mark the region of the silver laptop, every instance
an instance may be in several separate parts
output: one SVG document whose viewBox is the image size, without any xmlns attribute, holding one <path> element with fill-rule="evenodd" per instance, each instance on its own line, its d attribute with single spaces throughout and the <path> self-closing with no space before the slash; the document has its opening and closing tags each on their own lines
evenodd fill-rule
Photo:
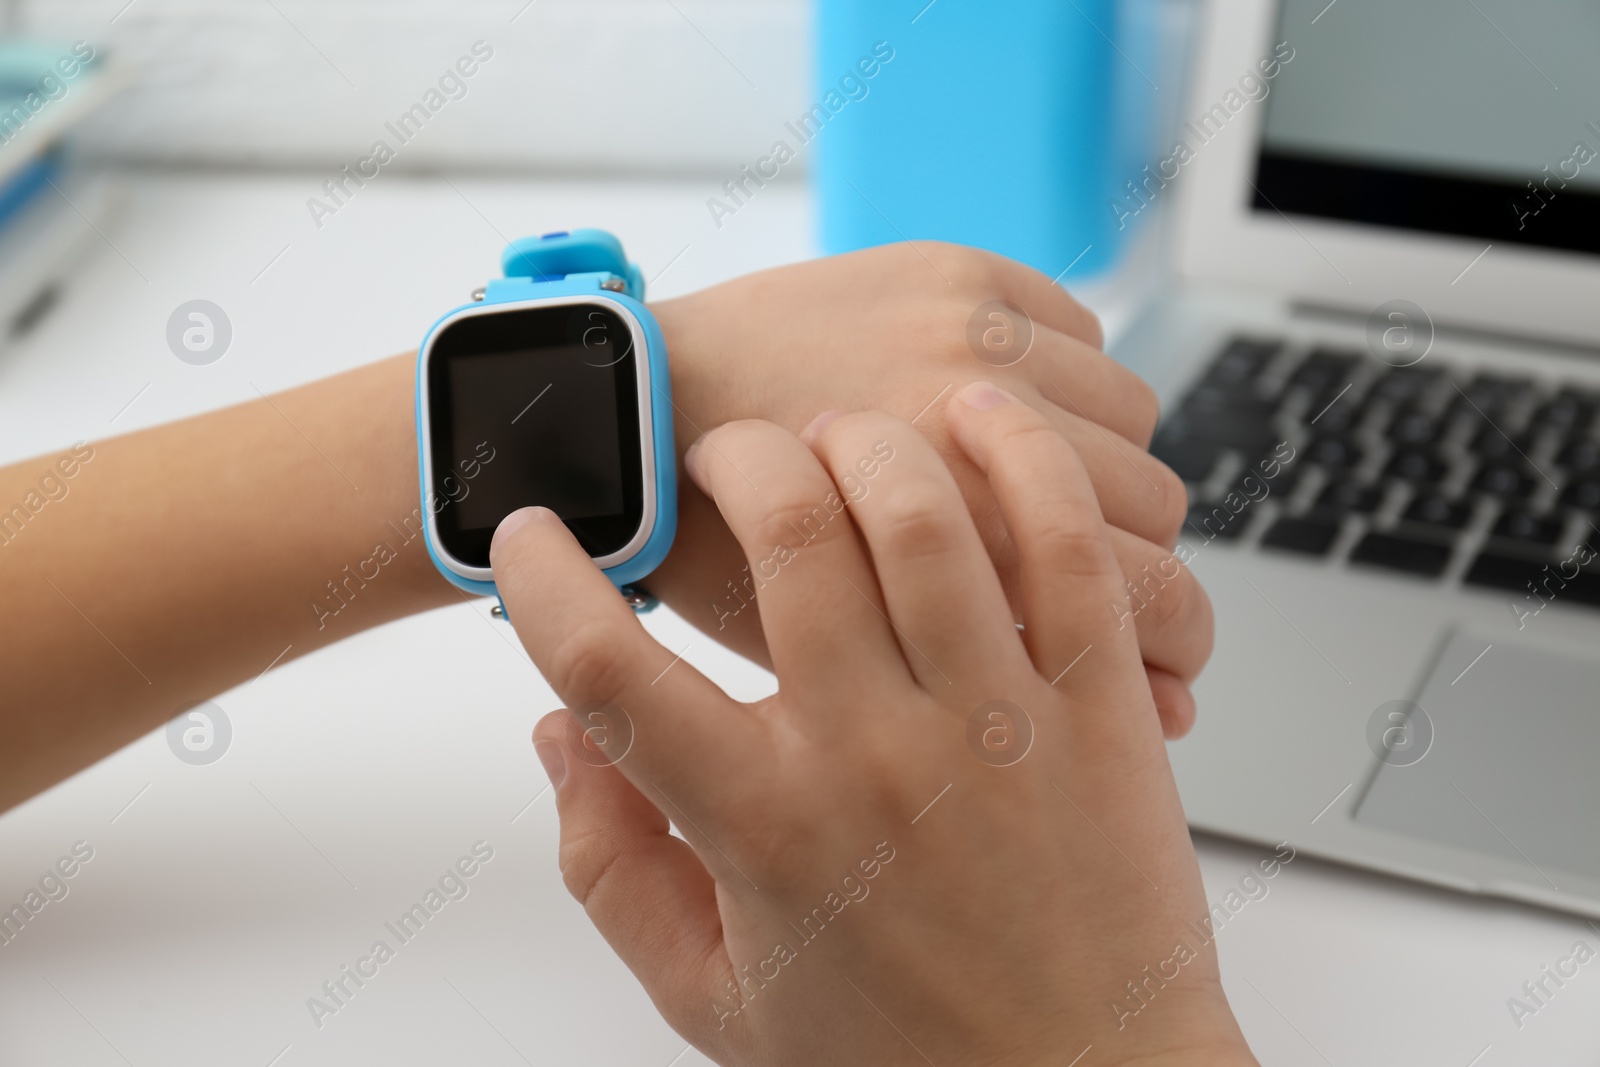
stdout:
<svg viewBox="0 0 1600 1067">
<path fill-rule="evenodd" d="M 1195 828 L 1271 845 L 1287 839 L 1305 852 L 1431 883 L 1600 917 L 1600 248 L 1600 6 L 1561 0 L 1218 0 L 1211 4 L 1178 144 L 1128 196 L 1175 207 L 1177 283 L 1128 333 L 1114 352 L 1158 387 L 1166 414 L 1152 448 L 1189 482 L 1192 508 L 1182 551 L 1212 597 L 1219 625 L 1215 657 L 1198 685 L 1199 726 L 1170 753 Z"/>
</svg>

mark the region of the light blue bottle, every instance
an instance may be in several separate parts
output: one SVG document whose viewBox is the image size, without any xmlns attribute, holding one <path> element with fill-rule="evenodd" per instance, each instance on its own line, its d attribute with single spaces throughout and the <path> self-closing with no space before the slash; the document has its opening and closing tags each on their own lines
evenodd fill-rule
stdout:
<svg viewBox="0 0 1600 1067">
<path fill-rule="evenodd" d="M 1112 267 L 1139 220 L 1116 208 L 1150 159 L 1161 46 L 1156 0 L 909 0 L 818 0 L 816 103 L 827 116 L 814 136 L 812 157 L 820 202 L 823 246 L 831 253 L 908 239 L 938 239 L 984 247 L 1022 261 L 1050 275 L 1082 278 Z"/>
</svg>

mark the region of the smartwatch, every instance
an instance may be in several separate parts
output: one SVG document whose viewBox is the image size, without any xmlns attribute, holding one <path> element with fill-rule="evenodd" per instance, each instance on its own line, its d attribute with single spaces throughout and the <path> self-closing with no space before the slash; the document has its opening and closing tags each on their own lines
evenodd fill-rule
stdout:
<svg viewBox="0 0 1600 1067">
<path fill-rule="evenodd" d="M 659 326 L 645 305 L 643 277 L 613 234 L 588 228 L 518 240 L 502 253 L 503 276 L 473 294 L 474 302 L 450 311 L 432 325 L 419 348 L 416 407 L 423 522 L 428 552 L 441 573 L 459 588 L 478 595 L 498 596 L 488 556 L 500 520 L 525 505 L 552 509 L 609 578 L 639 607 L 647 598 L 625 587 L 645 577 L 665 558 L 674 537 L 677 511 L 676 462 L 666 345 Z"/>
</svg>

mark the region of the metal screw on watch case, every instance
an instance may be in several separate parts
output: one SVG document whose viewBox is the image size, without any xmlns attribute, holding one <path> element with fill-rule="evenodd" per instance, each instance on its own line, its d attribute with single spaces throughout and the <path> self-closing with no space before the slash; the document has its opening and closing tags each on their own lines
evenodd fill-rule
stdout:
<svg viewBox="0 0 1600 1067">
<path fill-rule="evenodd" d="M 623 292 L 627 288 L 624 279 L 612 277 L 605 280 L 600 283 L 600 288 L 607 291 L 616 292 Z"/>
<path fill-rule="evenodd" d="M 640 586 L 634 585 L 622 586 L 620 591 L 626 603 L 637 613 L 649 612 L 659 605 L 659 600 Z"/>
<path fill-rule="evenodd" d="M 475 302 L 480 302 L 484 300 L 486 296 L 486 287 L 480 287 L 473 290 L 471 294 L 471 299 Z"/>
<path fill-rule="evenodd" d="M 637 613 L 647 613 L 659 605 L 659 600 L 640 587 L 631 585 L 623 587 L 620 592 L 628 606 Z M 506 614 L 501 604 L 497 603 L 490 608 L 491 616 L 497 619 L 506 619 Z"/>
</svg>

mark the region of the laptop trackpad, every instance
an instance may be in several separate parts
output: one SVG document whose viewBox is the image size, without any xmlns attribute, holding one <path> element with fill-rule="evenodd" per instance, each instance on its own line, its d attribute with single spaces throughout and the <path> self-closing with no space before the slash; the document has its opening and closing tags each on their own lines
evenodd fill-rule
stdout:
<svg viewBox="0 0 1600 1067">
<path fill-rule="evenodd" d="M 1424 731 L 1419 718 L 1410 736 L 1398 733 L 1355 815 L 1359 822 L 1497 856 L 1534 868 L 1529 877 L 1560 884 L 1559 870 L 1600 879 L 1600 840 L 1593 823 L 1600 801 L 1600 661 L 1515 645 L 1459 633 L 1452 635 L 1416 701 L 1432 725 L 1432 743 L 1420 760 L 1414 747 Z"/>
</svg>

